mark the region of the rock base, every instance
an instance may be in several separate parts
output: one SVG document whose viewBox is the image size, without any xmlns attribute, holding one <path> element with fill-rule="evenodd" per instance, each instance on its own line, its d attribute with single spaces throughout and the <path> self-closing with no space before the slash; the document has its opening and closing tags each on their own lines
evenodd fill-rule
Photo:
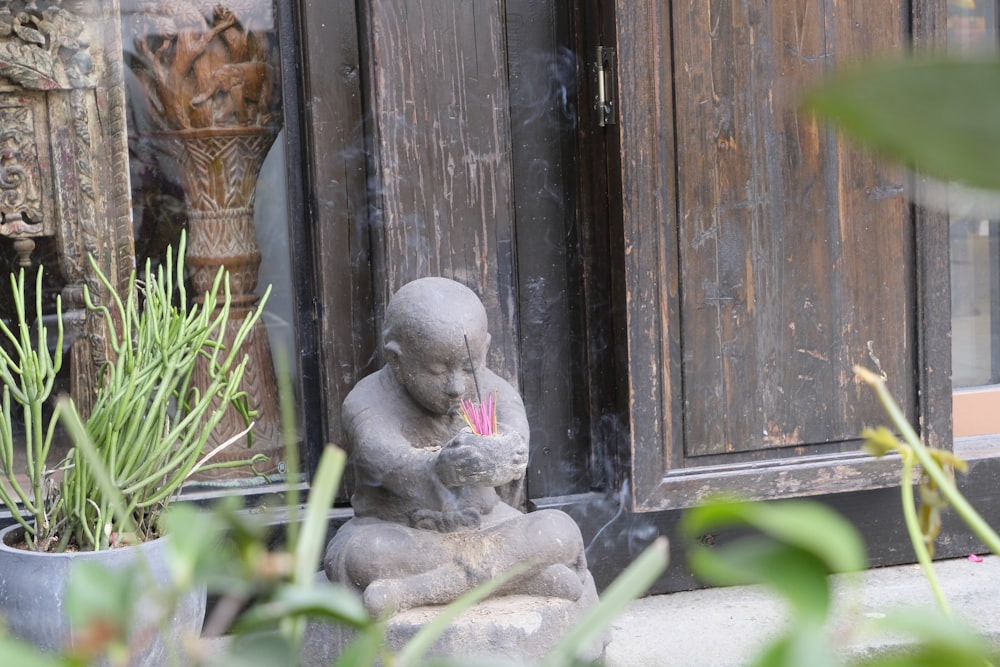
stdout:
<svg viewBox="0 0 1000 667">
<path fill-rule="evenodd" d="M 489 656 L 506 658 L 515 662 L 530 664 L 540 661 L 599 600 L 589 572 L 584 593 L 578 601 L 518 595 L 491 598 L 473 607 L 460 615 L 436 641 L 428 654 L 436 656 L 467 657 Z M 306 632 L 301 663 L 305 667 L 328 667 L 354 637 L 350 629 L 328 624 L 310 623 Z M 388 651 L 396 653 L 422 628 L 440 613 L 440 607 L 420 607 L 403 612 L 392 617 L 385 626 Z M 602 659 L 607 638 L 600 636 L 593 638 L 589 645 L 581 647 L 580 658 L 585 661 L 597 661 Z"/>
</svg>

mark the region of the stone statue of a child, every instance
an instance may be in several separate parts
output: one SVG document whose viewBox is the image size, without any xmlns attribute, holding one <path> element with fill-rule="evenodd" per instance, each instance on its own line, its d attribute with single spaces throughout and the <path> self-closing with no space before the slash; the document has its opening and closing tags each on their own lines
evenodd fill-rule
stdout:
<svg viewBox="0 0 1000 667">
<path fill-rule="evenodd" d="M 384 348 L 386 366 L 358 383 L 343 403 L 343 418 L 348 450 L 357 483 L 352 499 L 355 514 L 330 541 L 323 563 L 327 576 L 361 591 L 366 608 L 375 615 L 426 605 L 446 604 L 476 586 L 522 564 L 529 566 L 499 594 L 524 594 L 577 600 L 590 581 L 579 528 L 566 514 L 552 509 L 524 514 L 502 500 L 497 490 L 524 477 L 527 463 L 529 431 L 522 400 L 512 386 L 484 366 L 490 340 L 485 310 L 477 296 L 462 284 L 443 278 L 423 278 L 404 285 L 391 299 L 385 313 Z M 459 411 L 460 399 L 476 400 L 496 392 L 497 435 L 474 435 Z"/>
</svg>

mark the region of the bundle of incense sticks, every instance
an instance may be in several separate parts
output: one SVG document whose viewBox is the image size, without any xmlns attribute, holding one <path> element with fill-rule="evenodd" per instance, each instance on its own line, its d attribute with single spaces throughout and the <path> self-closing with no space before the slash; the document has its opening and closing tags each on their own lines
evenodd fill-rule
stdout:
<svg viewBox="0 0 1000 667">
<path fill-rule="evenodd" d="M 496 392 L 487 395 L 486 400 L 477 405 L 472 400 L 462 399 L 461 404 L 461 414 L 474 434 L 487 436 L 495 434 L 497 428 L 496 415 Z"/>
</svg>

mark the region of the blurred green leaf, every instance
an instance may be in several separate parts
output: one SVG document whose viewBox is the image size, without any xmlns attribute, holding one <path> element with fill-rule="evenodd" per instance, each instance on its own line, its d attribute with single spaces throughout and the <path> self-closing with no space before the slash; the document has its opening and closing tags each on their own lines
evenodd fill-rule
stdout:
<svg viewBox="0 0 1000 667">
<path fill-rule="evenodd" d="M 691 550 L 688 557 L 689 567 L 702 579 L 715 585 L 767 584 L 782 595 L 793 607 L 797 615 L 816 621 L 824 620 L 829 610 L 831 594 L 827 577 L 829 571 L 823 562 L 813 554 L 805 550 L 769 539 L 746 538 L 736 544 L 716 549 L 700 547 Z"/>
<path fill-rule="evenodd" d="M 295 655 L 295 649 L 287 638 L 276 632 L 263 632 L 235 637 L 226 651 L 222 654 L 213 658 L 209 664 L 213 667 L 272 667 L 289 664 L 289 656 Z"/>
<path fill-rule="evenodd" d="M 243 500 L 237 495 L 225 497 L 213 505 L 211 513 L 217 517 L 225 527 L 225 531 L 234 544 L 241 548 L 251 545 L 255 547 L 267 541 L 268 528 L 265 524 L 260 514 L 245 511 Z"/>
<path fill-rule="evenodd" d="M 880 426 L 876 429 L 866 428 L 861 432 L 861 437 L 864 441 L 862 446 L 862 450 L 869 455 L 875 457 L 880 457 L 893 452 L 897 452 L 901 450 L 902 446 L 895 435 L 884 426 Z"/>
<path fill-rule="evenodd" d="M 297 584 L 310 584 L 320 566 L 320 560 L 326 544 L 326 537 L 328 525 L 327 514 L 334 500 L 346 462 L 346 452 L 329 444 L 323 451 L 311 487 L 302 528 L 295 549 L 295 563 L 294 578 Z"/>
<path fill-rule="evenodd" d="M 366 628 L 359 630 L 347 647 L 340 653 L 333 667 L 354 667 L 374 665 L 384 649 L 385 641 L 385 629 L 383 625 L 378 623 L 373 623 Z"/>
<path fill-rule="evenodd" d="M 279 588 L 270 601 L 257 604 L 240 617 L 234 629 L 238 632 L 247 632 L 270 626 L 284 619 L 300 617 L 322 618 L 357 628 L 365 627 L 372 622 L 359 597 L 351 591 L 339 585 L 328 583 L 315 585 L 308 588 L 302 586 L 286 585 Z"/>
<path fill-rule="evenodd" d="M 857 532 L 845 519 L 821 504 L 809 501 L 790 501 L 770 503 L 723 500 L 708 503 L 693 509 L 682 519 L 680 531 L 688 542 L 688 560 L 693 572 L 706 582 L 717 585 L 730 585 L 760 583 L 768 585 L 783 595 L 803 619 L 821 623 L 828 613 L 830 598 L 827 574 L 862 570 L 866 563 L 864 546 Z M 752 534 L 736 538 L 724 545 L 710 547 L 700 541 L 703 536 L 730 529 L 753 530 Z"/>
<path fill-rule="evenodd" d="M 261 564 L 268 556 L 267 539 L 269 530 L 263 519 L 264 515 L 245 511 L 239 497 L 228 497 L 213 506 L 211 520 L 220 522 L 224 535 L 216 544 L 216 550 L 201 565 L 207 581 L 209 591 L 224 595 L 246 596 L 266 590 L 273 582 L 273 578 L 278 573 L 272 573 L 267 577 L 261 577 Z"/>
<path fill-rule="evenodd" d="M 1000 653 L 986 639 L 967 624 L 957 619 L 943 616 L 930 609 L 895 612 L 875 622 L 875 630 L 904 636 L 914 642 L 910 646 L 863 663 L 867 667 L 936 667 L 956 665 L 975 667 L 983 667 L 1000 664 Z"/>
<path fill-rule="evenodd" d="M 951 451 L 938 448 L 928 448 L 928 453 L 937 463 L 943 467 L 951 467 L 955 470 L 966 473 L 968 472 L 968 463 Z"/>
<path fill-rule="evenodd" d="M 752 663 L 753 667 L 838 667 L 843 664 L 834 654 L 821 629 L 814 625 L 793 624 L 792 629 L 777 640 L 767 646 L 762 654 Z"/>
<path fill-rule="evenodd" d="M 918 60 L 868 66 L 840 75 L 805 97 L 805 107 L 830 120 L 851 136 L 930 176 L 975 187 L 1000 191 L 1000 88 L 1000 61 L 922 61 Z"/>
<path fill-rule="evenodd" d="M 294 543 L 292 582 L 297 591 L 284 591 L 284 599 L 275 599 L 277 603 L 294 600 L 301 605 L 314 591 L 314 582 L 325 546 L 328 527 L 328 512 L 333 503 L 346 462 L 346 452 L 329 444 L 324 449 L 312 482 L 301 531 L 292 531 L 297 536 Z M 283 630 L 295 641 L 300 641 L 305 631 L 305 617 L 311 613 L 342 614 L 349 611 L 357 621 L 353 623 L 348 617 L 340 616 L 340 621 L 357 627 L 371 622 L 360 601 L 345 591 L 340 591 L 340 597 L 333 606 L 315 605 L 313 613 L 304 608 L 302 612 L 285 614 L 282 624 Z M 351 602 L 356 602 L 355 608 L 347 610 L 346 605 Z"/>
<path fill-rule="evenodd" d="M 542 663 L 542 667 L 555 667 L 572 664 L 581 647 L 600 638 L 614 620 L 625 608 L 628 604 L 645 593 L 666 568 L 669 560 L 668 544 L 666 538 L 659 537 L 631 564 L 616 578 L 601 596 L 600 601 L 560 642 L 549 654 Z"/>
<path fill-rule="evenodd" d="M 31 645 L 12 636 L 0 636 L 0 665 L 23 667 L 75 667 L 76 663 L 70 660 L 62 660 L 43 652 Z"/>
<path fill-rule="evenodd" d="M 219 561 L 220 544 L 224 538 L 225 526 L 217 514 L 203 511 L 191 504 L 177 503 L 171 505 L 160 518 L 162 532 L 170 537 L 167 546 L 169 557 L 167 561 L 175 586 L 184 589 L 203 583 L 213 565 Z"/>
<path fill-rule="evenodd" d="M 107 624 L 114 628 L 116 637 L 125 637 L 133 614 L 133 604 L 136 598 L 136 586 L 138 575 L 138 567 L 134 565 L 112 570 L 96 561 L 80 559 L 74 563 L 69 573 L 65 598 L 65 606 L 68 617 L 75 627 L 82 628 L 93 623 Z"/>
<path fill-rule="evenodd" d="M 863 570 L 867 565 L 864 545 L 856 530 L 848 521 L 831 509 L 817 502 L 802 500 L 769 503 L 726 500 L 711 501 L 688 512 L 681 523 L 681 531 L 688 539 L 697 540 L 704 534 L 728 528 L 752 528 L 764 534 L 814 554 L 826 565 L 830 572 L 849 572 Z"/>
</svg>

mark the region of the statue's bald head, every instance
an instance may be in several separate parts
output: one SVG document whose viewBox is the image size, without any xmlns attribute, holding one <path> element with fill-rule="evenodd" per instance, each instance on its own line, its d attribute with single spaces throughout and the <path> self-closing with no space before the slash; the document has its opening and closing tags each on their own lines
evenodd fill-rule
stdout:
<svg viewBox="0 0 1000 667">
<path fill-rule="evenodd" d="M 387 347 L 392 343 L 405 347 L 415 342 L 431 345 L 454 345 L 463 342 L 466 335 L 474 347 L 486 348 L 489 343 L 486 311 L 481 301 L 472 290 L 453 280 L 439 277 L 428 277 L 412 281 L 400 288 L 390 300 L 385 311 L 384 328 L 384 340 Z"/>
</svg>

